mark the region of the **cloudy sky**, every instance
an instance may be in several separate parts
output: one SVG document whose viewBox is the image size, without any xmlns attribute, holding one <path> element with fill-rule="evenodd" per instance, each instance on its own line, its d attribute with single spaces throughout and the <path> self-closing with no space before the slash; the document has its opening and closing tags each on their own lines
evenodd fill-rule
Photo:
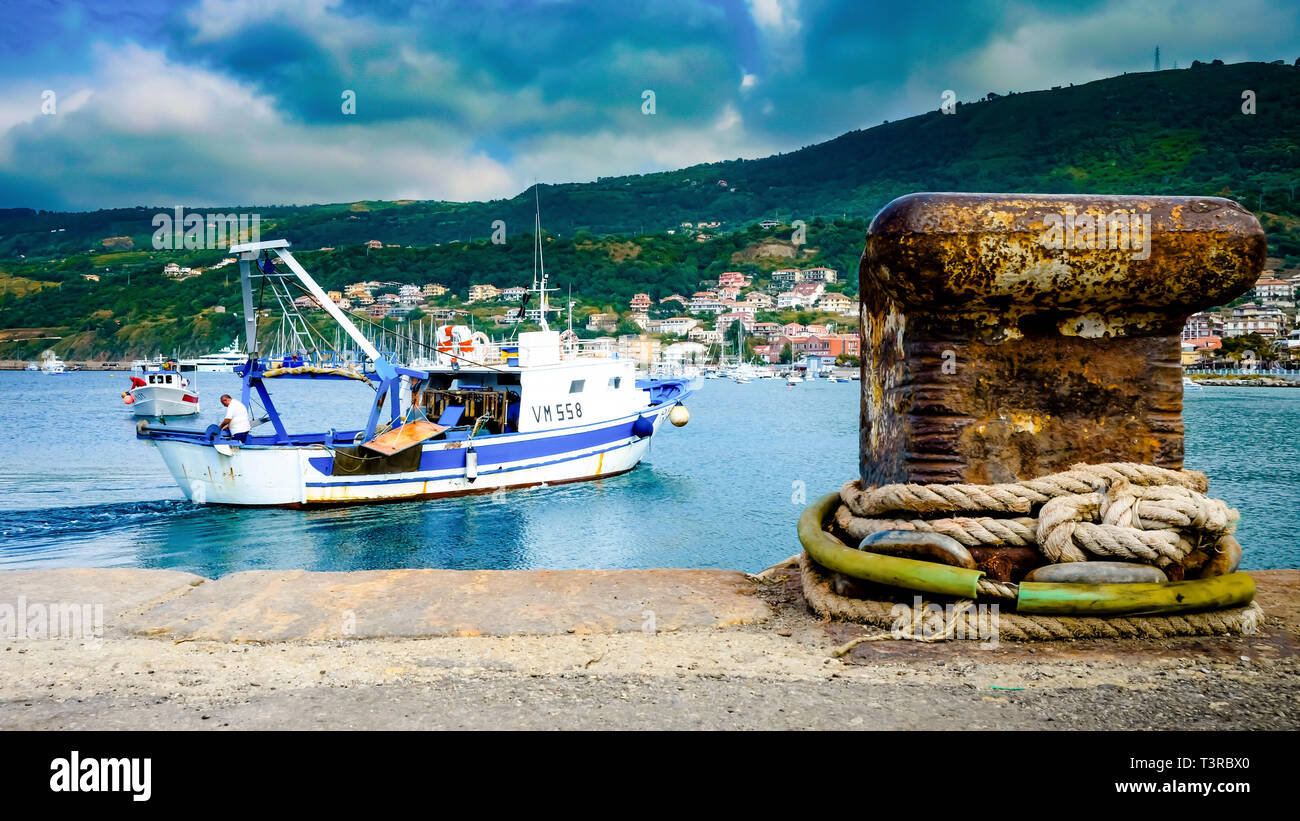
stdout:
<svg viewBox="0 0 1300 821">
<path fill-rule="evenodd" d="M 533 181 L 577 181 L 792 150 L 851 130 L 937 108 L 944 88 L 969 101 L 990 91 L 1025 91 L 1152 68 L 1152 50 L 1160 44 L 1164 67 L 1200 60 L 1295 60 L 1300 51 L 1300 4 L 1290 0 L 1076 0 L 1072 2 L 872 2 L 868 0 L 667 0 L 539 1 L 239 0 L 64 2 L 57 0 L 7 0 L 0 24 L 0 207 L 75 209 L 126 206 L 271 204 L 411 198 L 465 200 L 513 196 Z M 344 113 L 346 90 L 355 94 L 355 114 Z M 654 114 L 644 114 L 646 90 L 654 92 Z"/>
</svg>

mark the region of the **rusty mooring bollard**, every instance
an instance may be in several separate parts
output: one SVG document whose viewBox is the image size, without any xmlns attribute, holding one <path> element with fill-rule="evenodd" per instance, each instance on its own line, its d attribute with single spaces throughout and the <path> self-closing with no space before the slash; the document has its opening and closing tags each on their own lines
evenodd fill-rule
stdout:
<svg viewBox="0 0 1300 821">
<path fill-rule="evenodd" d="M 1263 267 L 1267 243 L 1258 221 L 1237 203 L 1219 198 L 1059 195 L 913 194 L 892 201 L 872 221 L 860 270 L 863 336 L 860 471 L 865 486 L 899 482 L 996 483 L 1043 476 L 1080 462 L 1134 462 L 1180 469 L 1183 457 L 1181 329 L 1190 313 L 1228 301 L 1251 287 Z"/>
</svg>

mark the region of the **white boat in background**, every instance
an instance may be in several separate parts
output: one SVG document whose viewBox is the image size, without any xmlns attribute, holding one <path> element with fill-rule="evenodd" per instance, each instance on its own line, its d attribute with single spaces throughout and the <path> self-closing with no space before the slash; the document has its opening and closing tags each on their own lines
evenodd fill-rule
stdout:
<svg viewBox="0 0 1300 821">
<path fill-rule="evenodd" d="M 232 373 L 236 367 L 244 364 L 247 359 L 237 339 L 229 345 L 216 352 L 203 355 L 197 358 L 185 359 L 180 361 L 182 369 L 192 368 L 198 372 L 209 373 Z"/>
<path fill-rule="evenodd" d="M 157 369 L 144 369 L 133 373 L 131 377 L 132 387 L 122 395 L 124 404 L 130 406 L 134 416 L 160 418 L 194 415 L 200 412 L 198 390 L 175 368 L 175 363 L 167 362 Z"/>
<path fill-rule="evenodd" d="M 804 378 L 797 374 L 792 372 L 786 376 L 786 385 L 791 386 L 805 382 Z"/>
<path fill-rule="evenodd" d="M 28 362 L 26 366 L 25 365 L 25 370 L 31 372 L 40 372 L 40 366 L 35 362 Z"/>
<path fill-rule="evenodd" d="M 1184 388 L 1188 388 L 1203 389 L 1203 386 L 1190 378 L 1191 377 L 1184 376 L 1182 382 Z"/>
<path fill-rule="evenodd" d="M 61 375 L 66 373 L 67 369 L 64 362 L 50 351 L 46 351 L 41 360 L 40 369 L 43 373 L 51 375 Z"/>
</svg>

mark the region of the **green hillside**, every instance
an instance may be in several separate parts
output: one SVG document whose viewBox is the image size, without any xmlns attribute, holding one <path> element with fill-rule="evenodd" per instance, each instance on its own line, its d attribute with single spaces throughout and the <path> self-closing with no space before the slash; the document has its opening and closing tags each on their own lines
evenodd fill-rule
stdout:
<svg viewBox="0 0 1300 821">
<path fill-rule="evenodd" d="M 852 275 L 866 221 L 892 197 L 918 190 L 1072 192 L 1230 196 L 1258 213 L 1269 235 L 1271 255 L 1300 266 L 1300 67 L 1251 63 L 1132 74 L 1091 83 L 961 104 L 952 116 L 934 112 L 858 131 L 784 155 L 701 165 L 669 172 L 540 187 L 548 244 L 548 267 L 560 285 L 594 305 L 621 303 L 634 292 L 688 293 L 722 269 L 762 274 L 790 259 L 753 257 L 755 244 L 774 235 L 755 227 L 759 219 L 806 220 L 810 250 L 800 264 L 825 263 Z M 218 303 L 235 309 L 236 291 L 219 270 L 177 283 L 160 276 L 163 263 L 210 266 L 220 253 L 152 251 L 152 216 L 171 206 L 72 214 L 0 210 L 0 280 L 24 285 L 0 289 L 0 328 L 65 327 L 71 336 L 60 345 L 128 354 L 150 333 L 164 350 L 207 348 L 230 339 L 236 324 L 232 315 L 211 312 Z M 372 202 L 328 205 L 204 207 L 198 212 L 257 212 L 263 219 L 263 237 L 287 237 L 298 250 L 332 246 L 335 252 L 304 255 L 331 288 L 356 279 L 439 282 L 459 290 L 476 281 L 518 285 L 531 276 L 531 237 L 513 229 L 533 223 L 532 190 L 509 200 L 486 202 Z M 680 223 L 716 222 L 706 243 L 681 234 Z M 504 220 L 510 232 L 505 246 L 487 242 L 495 219 Z M 1242 114 L 1242 92 L 1248 89 L 1256 94 L 1256 114 Z M 409 248 L 365 249 L 367 239 Z"/>
</svg>

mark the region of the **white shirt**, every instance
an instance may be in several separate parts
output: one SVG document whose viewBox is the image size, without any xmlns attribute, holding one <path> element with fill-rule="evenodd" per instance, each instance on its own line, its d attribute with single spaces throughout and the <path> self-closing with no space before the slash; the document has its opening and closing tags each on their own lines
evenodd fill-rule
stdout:
<svg viewBox="0 0 1300 821">
<path fill-rule="evenodd" d="M 225 420 L 231 420 L 228 429 L 232 435 L 250 431 L 251 427 L 249 412 L 243 403 L 233 397 L 226 409 Z"/>
</svg>

